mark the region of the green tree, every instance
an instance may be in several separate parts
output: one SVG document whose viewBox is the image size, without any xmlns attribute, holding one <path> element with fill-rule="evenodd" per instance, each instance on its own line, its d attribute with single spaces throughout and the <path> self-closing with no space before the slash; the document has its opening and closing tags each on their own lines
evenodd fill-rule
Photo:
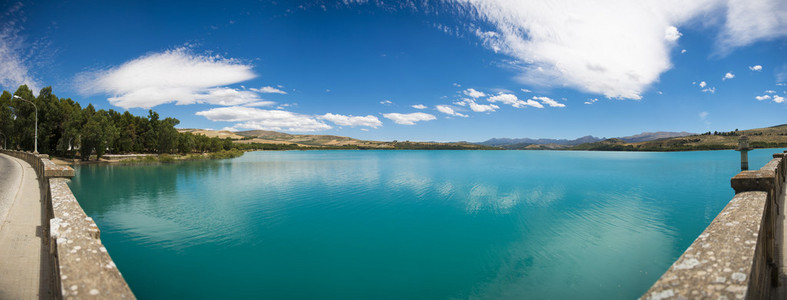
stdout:
<svg viewBox="0 0 787 300">
<path fill-rule="evenodd" d="M 79 104 L 69 98 L 60 101 L 60 108 L 63 113 L 63 118 L 62 123 L 61 134 L 56 147 L 59 154 L 65 156 L 73 157 L 75 153 L 74 149 L 79 148 L 80 144 L 80 135 L 83 123 L 84 123 L 82 110 Z"/>
<path fill-rule="evenodd" d="M 193 152 L 195 147 L 195 139 L 193 134 L 189 132 L 185 132 L 187 133 L 183 133 L 179 134 L 178 145 L 178 152 L 185 154 L 187 154 Z"/>
<path fill-rule="evenodd" d="M 35 107 L 26 101 L 11 98 L 11 107 L 14 117 L 14 124 L 11 135 L 16 149 L 21 149 L 27 151 L 34 151 L 34 142 L 36 110 Z M 31 90 L 25 85 L 21 85 L 14 94 L 15 95 L 29 101 L 34 101 L 35 99 Z"/>
<path fill-rule="evenodd" d="M 145 149 L 150 152 L 157 152 L 159 148 L 159 118 L 159 114 L 149 109 L 149 113 L 145 131 L 143 135 Z"/>
<path fill-rule="evenodd" d="M 172 118 L 167 118 L 159 122 L 158 131 L 159 131 L 158 136 L 159 140 L 158 144 L 159 148 L 158 153 L 173 153 L 179 149 L 177 149 L 178 137 L 178 131 L 173 127 L 179 124 L 179 120 Z"/>
</svg>

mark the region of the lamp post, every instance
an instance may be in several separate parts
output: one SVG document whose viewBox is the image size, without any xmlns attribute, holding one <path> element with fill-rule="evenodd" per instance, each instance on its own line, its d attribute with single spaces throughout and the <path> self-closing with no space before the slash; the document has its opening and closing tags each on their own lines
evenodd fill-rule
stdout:
<svg viewBox="0 0 787 300">
<path fill-rule="evenodd" d="M 38 154 L 37 147 L 37 107 L 32 101 L 24 99 L 16 95 L 14 95 L 12 99 L 15 98 L 28 102 L 34 106 L 35 110 L 35 131 L 34 150 L 34 154 Z"/>
</svg>

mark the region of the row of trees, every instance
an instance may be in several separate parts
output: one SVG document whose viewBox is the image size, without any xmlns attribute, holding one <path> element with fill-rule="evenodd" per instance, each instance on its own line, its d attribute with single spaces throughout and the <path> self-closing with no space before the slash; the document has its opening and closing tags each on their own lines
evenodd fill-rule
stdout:
<svg viewBox="0 0 787 300">
<path fill-rule="evenodd" d="M 126 111 L 122 113 L 112 110 L 97 110 L 90 104 L 82 108 L 79 103 L 69 98 L 58 98 L 52 92 L 51 86 L 41 89 L 37 98 L 26 85 L 22 85 L 12 94 L 5 90 L 0 97 L 0 137 L 10 149 L 33 151 L 36 110 L 30 103 L 12 97 L 17 96 L 33 102 L 38 109 L 38 152 L 66 157 L 79 157 L 85 160 L 94 154 L 99 158 L 106 153 L 177 153 L 210 152 L 233 149 L 232 139 L 209 138 L 203 135 L 194 135 L 190 133 L 179 133 L 174 127 L 179 124 L 179 120 L 167 117 L 162 120 L 156 112 L 149 110 L 147 117 L 136 116 Z"/>
</svg>

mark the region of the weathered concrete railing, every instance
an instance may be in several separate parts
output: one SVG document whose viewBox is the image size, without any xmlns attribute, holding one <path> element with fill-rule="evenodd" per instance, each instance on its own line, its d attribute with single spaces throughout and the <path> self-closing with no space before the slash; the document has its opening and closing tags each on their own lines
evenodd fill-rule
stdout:
<svg viewBox="0 0 787 300">
<path fill-rule="evenodd" d="M 772 160 L 759 170 L 741 172 L 731 179 L 731 185 L 736 193 L 734 197 L 705 230 L 680 257 L 643 296 L 644 299 L 694 299 L 698 298 L 729 299 L 768 299 L 772 291 L 778 284 L 778 271 L 779 253 L 776 244 L 778 201 L 784 192 L 783 185 L 787 168 L 787 160 L 784 153 L 777 153 Z"/>
<path fill-rule="evenodd" d="M 75 174 L 73 169 L 67 166 L 59 166 L 50 161 L 47 155 L 35 155 L 31 153 L 5 150 L 0 150 L 0 152 L 22 159 L 33 166 L 38 176 L 43 198 L 46 204 L 46 214 L 49 222 L 44 222 L 44 232 L 48 232 L 50 239 L 45 240 L 49 247 L 50 261 L 54 273 L 52 287 L 54 291 L 60 290 L 62 299 L 136 299 L 101 242 L 99 229 L 91 218 L 86 215 L 68 186 L 66 181 Z"/>
</svg>

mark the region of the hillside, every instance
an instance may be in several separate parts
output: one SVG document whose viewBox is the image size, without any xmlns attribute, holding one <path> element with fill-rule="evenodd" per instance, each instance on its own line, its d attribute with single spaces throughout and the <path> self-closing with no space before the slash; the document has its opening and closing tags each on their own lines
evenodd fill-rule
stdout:
<svg viewBox="0 0 787 300">
<path fill-rule="evenodd" d="M 701 150 L 711 150 L 734 149 L 738 146 L 738 141 L 741 135 L 745 135 L 749 138 L 750 148 L 764 148 L 787 147 L 787 124 L 772 127 L 726 132 L 709 132 L 687 136 L 659 139 L 650 141 L 636 142 L 628 142 L 622 139 L 610 139 L 598 142 L 583 144 L 567 148 L 571 150 L 593 150 L 616 151 L 678 151 Z"/>
<path fill-rule="evenodd" d="M 539 139 L 521 138 L 514 139 L 510 138 L 493 138 L 477 144 L 495 147 L 501 147 L 505 149 L 548 150 L 554 150 L 565 149 L 584 144 L 591 144 L 604 141 L 605 139 L 589 135 L 572 140 L 564 139 L 549 139 L 543 138 Z M 667 138 L 689 136 L 694 134 L 686 132 L 666 132 L 661 131 L 657 132 L 645 132 L 635 135 L 615 138 L 627 143 L 632 143 L 649 141 Z"/>
<path fill-rule="evenodd" d="M 446 143 L 434 142 L 414 142 L 406 141 L 402 142 L 396 141 L 389 142 L 377 141 L 367 141 L 341 136 L 327 135 L 293 134 L 271 131 L 261 130 L 241 131 L 237 132 L 195 129 L 178 129 L 179 132 L 190 132 L 194 134 L 201 134 L 210 137 L 217 136 L 223 138 L 229 137 L 235 144 L 250 144 L 271 145 L 271 149 L 385 149 L 455 149 L 459 150 L 468 149 L 500 149 L 500 148 L 474 144 L 465 142 Z"/>
</svg>

